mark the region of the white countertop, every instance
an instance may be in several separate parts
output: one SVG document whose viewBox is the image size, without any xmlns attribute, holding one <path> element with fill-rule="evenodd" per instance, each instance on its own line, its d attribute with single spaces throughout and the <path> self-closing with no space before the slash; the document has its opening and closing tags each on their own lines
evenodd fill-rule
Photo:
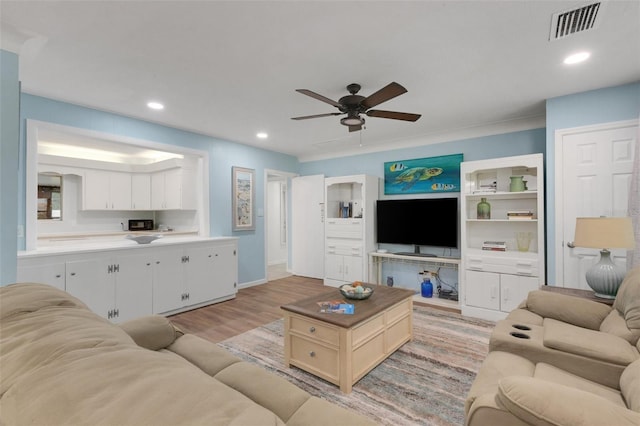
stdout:
<svg viewBox="0 0 640 426">
<path fill-rule="evenodd" d="M 238 237 L 202 237 L 191 235 L 179 235 L 171 236 L 163 234 L 162 238 L 156 240 L 148 244 L 139 244 L 123 237 L 118 239 L 106 239 L 86 237 L 78 238 L 68 238 L 58 244 L 49 243 L 34 250 L 22 251 L 18 251 L 17 256 L 21 258 L 35 257 L 49 255 L 58 255 L 126 249 L 136 250 L 181 244 L 220 241 L 235 241 Z"/>
</svg>

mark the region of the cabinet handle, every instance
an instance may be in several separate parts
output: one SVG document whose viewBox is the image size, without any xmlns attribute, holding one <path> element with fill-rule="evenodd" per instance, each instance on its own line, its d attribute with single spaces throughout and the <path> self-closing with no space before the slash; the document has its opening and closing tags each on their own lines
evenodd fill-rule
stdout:
<svg viewBox="0 0 640 426">
<path fill-rule="evenodd" d="M 55 278 L 61 278 L 61 276 L 62 275 L 59 274 L 55 275 Z"/>
<path fill-rule="evenodd" d="M 156 261 L 156 264 L 160 264 L 160 261 Z"/>
<path fill-rule="evenodd" d="M 152 263 L 148 262 L 147 261 L 146 266 L 150 266 L 151 264 Z"/>
<path fill-rule="evenodd" d="M 71 276 L 75 276 L 77 274 L 75 272 L 71 272 L 70 274 Z"/>
<path fill-rule="evenodd" d="M 316 331 L 315 326 L 314 328 L 313 326 L 309 328 L 309 332 L 314 333 Z"/>
<path fill-rule="evenodd" d="M 313 358 L 314 356 L 315 358 L 316 354 L 314 351 L 310 351 L 312 352 L 309 352 L 309 356 Z"/>
</svg>

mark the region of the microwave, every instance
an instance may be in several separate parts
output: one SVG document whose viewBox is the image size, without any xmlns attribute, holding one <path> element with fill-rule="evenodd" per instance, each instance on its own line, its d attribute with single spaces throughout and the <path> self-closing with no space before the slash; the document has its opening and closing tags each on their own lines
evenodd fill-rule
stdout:
<svg viewBox="0 0 640 426">
<path fill-rule="evenodd" d="M 154 229 L 154 221 L 150 219 L 135 219 L 128 221 L 128 227 L 129 231 L 145 231 Z"/>
</svg>

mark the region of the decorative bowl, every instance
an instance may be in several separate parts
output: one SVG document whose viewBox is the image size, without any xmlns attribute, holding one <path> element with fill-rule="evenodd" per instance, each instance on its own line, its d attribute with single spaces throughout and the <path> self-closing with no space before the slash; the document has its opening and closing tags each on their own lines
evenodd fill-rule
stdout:
<svg viewBox="0 0 640 426">
<path fill-rule="evenodd" d="M 132 235 L 128 235 L 124 238 L 132 240 L 138 243 L 139 244 L 149 244 L 157 239 L 162 238 L 162 235 L 140 235 L 136 236 Z"/>
<path fill-rule="evenodd" d="M 373 293 L 374 291 L 373 287 L 370 287 L 362 285 L 363 291 L 359 292 L 355 289 L 358 287 L 354 287 L 350 284 L 346 284 L 339 287 L 341 293 L 346 299 L 363 300 L 369 298 Z"/>
</svg>

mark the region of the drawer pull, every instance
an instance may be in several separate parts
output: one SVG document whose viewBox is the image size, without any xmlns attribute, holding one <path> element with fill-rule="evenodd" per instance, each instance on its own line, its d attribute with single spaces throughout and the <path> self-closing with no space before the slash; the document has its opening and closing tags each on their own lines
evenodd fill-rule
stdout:
<svg viewBox="0 0 640 426">
<path fill-rule="evenodd" d="M 309 332 L 312 333 L 314 333 L 316 331 L 315 326 L 314 328 L 313 326 L 309 328 Z"/>
<path fill-rule="evenodd" d="M 309 356 L 313 358 L 314 356 L 315 358 L 316 354 L 314 351 L 310 351 L 312 352 L 309 352 Z"/>
</svg>

